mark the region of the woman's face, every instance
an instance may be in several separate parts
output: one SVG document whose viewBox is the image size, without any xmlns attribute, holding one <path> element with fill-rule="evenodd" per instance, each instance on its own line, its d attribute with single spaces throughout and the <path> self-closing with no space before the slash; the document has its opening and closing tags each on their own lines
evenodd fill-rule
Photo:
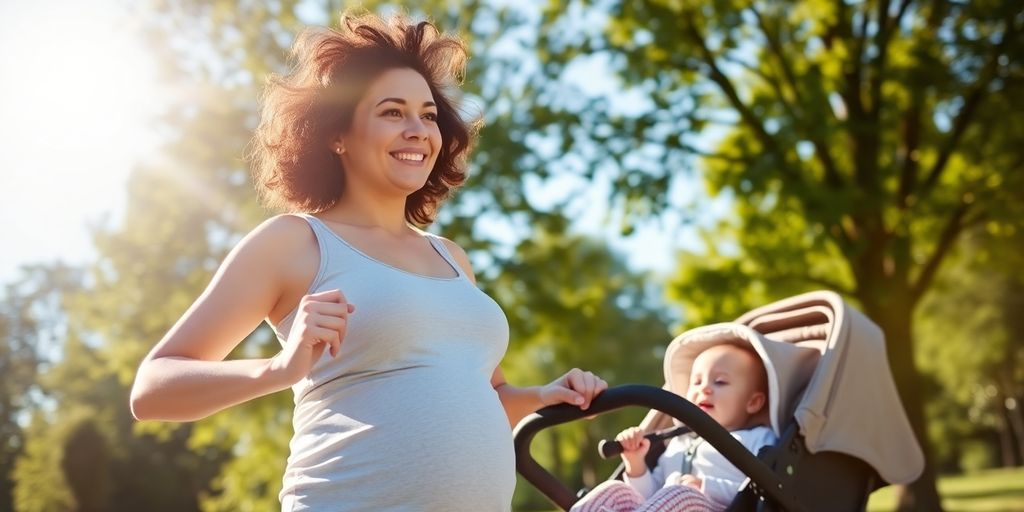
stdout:
<svg viewBox="0 0 1024 512">
<path fill-rule="evenodd" d="M 441 134 L 437 121 L 438 111 L 426 80 L 416 71 L 406 68 L 397 68 L 386 71 L 373 81 L 356 106 L 350 127 L 335 143 L 335 149 L 342 148 L 341 157 L 346 174 L 346 190 L 358 193 L 402 194 L 407 196 L 423 187 L 435 163 L 442 144 Z"/>
</svg>

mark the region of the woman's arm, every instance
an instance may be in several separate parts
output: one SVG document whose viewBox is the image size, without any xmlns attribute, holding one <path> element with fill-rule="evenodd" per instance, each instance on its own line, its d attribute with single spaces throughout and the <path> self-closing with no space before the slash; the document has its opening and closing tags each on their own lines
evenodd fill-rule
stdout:
<svg viewBox="0 0 1024 512">
<path fill-rule="evenodd" d="M 496 368 L 492 377 L 491 382 L 498 394 L 510 422 L 513 427 L 527 415 L 545 406 L 566 403 L 576 405 L 584 410 L 588 408 L 593 398 L 607 388 L 606 382 L 591 373 L 574 368 L 562 376 L 544 386 L 516 387 L 507 383 L 500 368 Z"/>
<path fill-rule="evenodd" d="M 592 373 L 574 368 L 559 378 L 544 386 L 516 387 L 507 383 L 499 366 L 492 375 L 491 383 L 497 393 L 513 428 L 525 416 L 545 406 L 561 403 L 569 403 L 580 406 L 583 410 L 588 409 L 592 398 L 607 388 L 607 383 Z M 452 241 L 443 239 L 450 252 L 470 279 L 475 285 L 475 276 L 468 258 L 464 250 Z"/>
<path fill-rule="evenodd" d="M 315 237 L 303 219 L 283 216 L 268 220 L 244 238 L 228 255 L 204 292 L 142 361 L 131 392 L 131 406 L 134 417 L 141 420 L 189 421 L 200 419 L 230 406 L 286 388 L 298 380 L 293 369 L 280 364 L 280 358 L 223 361 L 225 357 L 262 322 L 280 298 L 285 279 L 295 276 L 286 265 L 306 265 L 311 281 L 318 265 L 302 255 L 310 254 L 318 260 Z"/>
</svg>

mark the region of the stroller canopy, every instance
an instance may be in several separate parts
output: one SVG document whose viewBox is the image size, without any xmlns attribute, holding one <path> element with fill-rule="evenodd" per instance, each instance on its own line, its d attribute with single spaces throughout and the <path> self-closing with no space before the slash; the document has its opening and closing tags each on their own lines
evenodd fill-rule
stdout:
<svg viewBox="0 0 1024 512">
<path fill-rule="evenodd" d="M 779 436 L 790 418 L 794 418 L 810 452 L 829 451 L 844 453 L 859 458 L 874 468 L 882 479 L 890 483 L 905 483 L 915 480 L 923 470 L 924 460 L 900 401 L 890 373 L 882 331 L 864 315 L 849 307 L 835 292 L 819 291 L 796 296 L 750 311 L 735 322 L 709 325 L 685 332 L 671 342 L 666 352 L 664 363 L 666 387 L 677 394 L 685 394 L 692 362 L 699 353 L 713 345 L 724 343 L 752 346 L 764 362 L 768 380 L 768 414 L 771 426 Z M 654 410 L 644 424 L 655 429 L 668 421 Z"/>
</svg>

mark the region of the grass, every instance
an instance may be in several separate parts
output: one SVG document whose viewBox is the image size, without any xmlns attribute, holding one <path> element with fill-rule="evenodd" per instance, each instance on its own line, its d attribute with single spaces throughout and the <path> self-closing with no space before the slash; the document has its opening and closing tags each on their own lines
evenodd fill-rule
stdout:
<svg viewBox="0 0 1024 512">
<path fill-rule="evenodd" d="M 1024 468 L 1018 468 L 991 470 L 965 475 L 946 477 L 940 477 L 938 485 L 945 512 L 1024 512 Z M 873 493 L 868 505 L 868 512 L 885 512 L 895 510 L 895 493 L 891 486 Z"/>
</svg>

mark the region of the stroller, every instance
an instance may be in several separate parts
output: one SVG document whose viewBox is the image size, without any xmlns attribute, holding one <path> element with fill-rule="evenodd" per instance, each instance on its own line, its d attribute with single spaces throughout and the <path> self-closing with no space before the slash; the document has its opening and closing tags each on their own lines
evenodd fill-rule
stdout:
<svg viewBox="0 0 1024 512">
<path fill-rule="evenodd" d="M 531 440 L 541 429 L 629 406 L 641 406 L 651 409 L 640 425 L 653 441 L 646 460 L 651 468 L 665 448 L 665 439 L 681 430 L 672 428 L 676 419 L 716 448 L 748 478 L 726 511 L 864 511 L 871 492 L 888 484 L 910 483 L 923 472 L 924 460 L 896 392 L 887 361 L 883 333 L 871 320 L 852 308 L 833 292 L 819 291 L 788 298 L 748 312 L 734 322 L 703 326 L 681 334 L 670 343 L 664 359 L 665 387 L 627 385 L 610 388 L 596 398 L 586 412 L 568 405 L 548 406 L 522 420 L 513 431 L 518 473 L 565 511 L 580 498 L 535 461 L 528 450 Z M 673 376 L 687 376 L 696 354 L 719 343 L 750 344 L 764 361 L 768 379 L 770 425 L 780 439 L 776 445 L 763 448 L 755 457 L 700 408 L 671 392 Z M 622 466 L 612 477 L 621 478 Z"/>
</svg>

